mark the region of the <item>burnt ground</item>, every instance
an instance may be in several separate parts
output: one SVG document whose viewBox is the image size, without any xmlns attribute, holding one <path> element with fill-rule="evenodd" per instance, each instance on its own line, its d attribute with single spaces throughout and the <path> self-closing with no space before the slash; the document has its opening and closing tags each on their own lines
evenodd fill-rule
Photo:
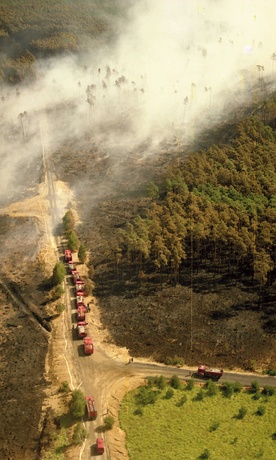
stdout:
<svg viewBox="0 0 276 460">
<path fill-rule="evenodd" d="M 86 167 L 79 169 L 79 179 L 76 184 L 74 160 L 76 153 L 69 157 L 70 145 L 60 151 L 55 158 L 55 168 L 59 178 L 68 182 L 74 191 L 81 223 L 75 228 L 80 239 L 90 251 L 90 261 L 93 267 L 93 279 L 96 285 L 95 295 L 101 308 L 101 321 L 108 328 L 115 344 L 128 348 L 132 356 L 148 357 L 164 362 L 167 358 L 180 357 L 187 365 L 196 365 L 200 362 L 222 366 L 229 369 L 259 370 L 276 367 L 275 353 L 276 349 L 275 332 L 275 293 L 265 297 L 248 278 L 244 282 L 204 270 L 198 273 L 190 273 L 183 269 L 178 283 L 173 285 L 169 277 L 163 276 L 161 280 L 144 274 L 141 278 L 128 267 L 115 269 L 110 254 L 109 244 L 118 228 L 123 225 L 148 205 L 148 200 L 145 196 L 145 190 L 150 180 L 158 182 L 166 172 L 179 158 L 179 148 L 175 137 L 167 143 L 157 146 L 155 151 L 147 144 L 139 146 L 126 157 L 114 158 L 89 147 L 89 140 L 77 149 L 78 160 Z"/>
<path fill-rule="evenodd" d="M 0 430 L 0 458 L 11 459 L 33 459 L 37 458 L 41 409 L 46 384 L 44 376 L 49 333 L 39 324 L 35 315 L 44 313 L 38 308 L 43 302 L 43 293 L 38 287 L 43 281 L 43 275 L 40 264 L 35 258 L 35 250 L 39 235 L 35 219 L 26 217 L 17 218 L 5 215 L 0 217 L 1 232 L 0 241 L 2 250 L 1 254 L 0 277 L 0 307 L 1 313 L 0 332 L 1 336 L 0 351 L 0 401 L 1 407 Z"/>
</svg>

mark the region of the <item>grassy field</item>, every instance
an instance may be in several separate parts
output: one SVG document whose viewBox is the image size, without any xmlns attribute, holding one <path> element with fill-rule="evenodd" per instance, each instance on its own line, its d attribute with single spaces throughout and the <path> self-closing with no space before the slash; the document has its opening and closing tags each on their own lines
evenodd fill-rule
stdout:
<svg viewBox="0 0 276 460">
<path fill-rule="evenodd" d="M 171 389 L 168 383 L 162 390 L 154 386 L 141 393 L 141 388 L 126 395 L 122 403 L 119 416 L 122 429 L 126 432 L 129 455 L 131 460 L 177 460 L 188 460 L 209 458 L 213 460 L 251 460 L 257 458 L 268 460 L 275 458 L 276 446 L 276 428 L 275 395 L 266 396 L 258 391 L 254 394 L 248 391 L 235 392 L 229 397 L 221 390 L 213 396 L 208 396 L 208 390 L 197 387 L 189 390 L 184 385 L 177 389 Z"/>
</svg>

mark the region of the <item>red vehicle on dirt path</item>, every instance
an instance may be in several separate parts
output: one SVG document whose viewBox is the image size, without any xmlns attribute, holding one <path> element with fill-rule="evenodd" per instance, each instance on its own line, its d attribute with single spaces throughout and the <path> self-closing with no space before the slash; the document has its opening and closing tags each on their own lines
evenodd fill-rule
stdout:
<svg viewBox="0 0 276 460">
<path fill-rule="evenodd" d="M 76 294 L 76 302 L 77 306 L 85 304 L 84 303 L 84 292 L 82 291 L 78 291 Z"/>
<path fill-rule="evenodd" d="M 95 400 L 93 396 L 86 396 L 86 404 L 87 412 L 89 420 L 96 419 L 97 416 L 97 412 L 95 406 Z"/>
<path fill-rule="evenodd" d="M 102 438 L 97 438 L 96 441 L 96 453 L 99 454 L 103 454 L 104 452 L 104 439 Z"/>
<path fill-rule="evenodd" d="M 76 283 L 77 280 L 81 280 L 81 277 L 78 271 L 76 270 L 72 270 L 71 272 L 74 283 Z"/>
<path fill-rule="evenodd" d="M 64 258 L 66 263 L 72 260 L 72 254 L 71 250 L 67 249 L 65 249 L 64 254 Z"/>
<path fill-rule="evenodd" d="M 75 262 L 72 261 L 74 260 L 70 260 L 68 263 L 68 268 L 70 273 L 74 270 L 76 270 L 76 266 Z"/>
<path fill-rule="evenodd" d="M 88 337 L 85 337 L 84 340 L 84 351 L 85 355 L 92 355 L 94 352 L 94 347 L 93 343 L 92 338 Z"/>
<path fill-rule="evenodd" d="M 80 304 L 77 309 L 77 318 L 78 322 L 82 322 L 85 321 L 85 317 L 86 309 L 84 304 Z"/>
<path fill-rule="evenodd" d="M 198 376 L 202 376 L 208 378 L 210 378 L 218 380 L 223 374 L 223 369 L 220 369 L 209 367 L 205 365 L 200 365 L 198 368 L 197 372 Z"/>
<path fill-rule="evenodd" d="M 84 289 L 84 282 L 81 280 L 77 280 L 75 283 L 76 292 L 83 291 Z"/>
<path fill-rule="evenodd" d="M 77 323 L 78 337 L 79 338 L 83 338 L 87 336 L 86 327 L 87 323 L 84 321 L 80 321 Z"/>
</svg>

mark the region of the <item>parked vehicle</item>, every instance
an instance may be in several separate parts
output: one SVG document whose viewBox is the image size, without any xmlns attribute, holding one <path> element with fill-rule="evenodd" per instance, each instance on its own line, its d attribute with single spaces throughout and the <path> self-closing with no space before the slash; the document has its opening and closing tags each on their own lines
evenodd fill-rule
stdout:
<svg viewBox="0 0 276 460">
<path fill-rule="evenodd" d="M 97 412 L 95 406 L 95 400 L 93 396 L 86 396 L 86 404 L 87 412 L 89 420 L 91 420 L 96 419 L 97 415 Z"/>
<path fill-rule="evenodd" d="M 84 289 L 84 282 L 81 280 L 76 280 L 75 284 L 76 292 L 83 291 Z"/>
<path fill-rule="evenodd" d="M 97 438 L 96 441 L 96 453 L 99 454 L 103 454 L 104 452 L 104 439 L 102 438 Z"/>
<path fill-rule="evenodd" d="M 198 368 L 197 373 L 200 377 L 201 376 L 218 380 L 223 374 L 223 369 L 212 368 L 205 365 L 200 365 Z"/>
<path fill-rule="evenodd" d="M 80 290 L 80 292 L 79 290 L 76 294 L 76 302 L 77 306 L 84 304 L 84 292 Z"/>
<path fill-rule="evenodd" d="M 88 337 L 85 337 L 84 340 L 84 351 L 85 355 L 92 355 L 94 352 L 94 347 L 93 343 L 92 338 Z"/>
<path fill-rule="evenodd" d="M 78 322 L 82 322 L 85 321 L 85 317 L 86 309 L 84 304 L 79 304 L 78 308 L 77 309 L 77 318 Z"/>
<path fill-rule="evenodd" d="M 77 323 L 78 337 L 79 338 L 83 338 L 87 336 L 86 327 L 87 323 L 84 321 L 80 321 Z"/>
<path fill-rule="evenodd" d="M 70 260 L 68 263 L 68 268 L 70 273 L 74 270 L 76 270 L 76 266 L 75 262 L 72 261 L 74 260 Z"/>
<path fill-rule="evenodd" d="M 71 250 L 67 249 L 64 252 L 64 258 L 66 263 L 67 263 L 72 260 L 72 254 Z"/>
<path fill-rule="evenodd" d="M 77 280 L 81 280 L 81 277 L 78 271 L 76 270 L 72 270 L 71 272 L 74 283 L 76 283 Z"/>
</svg>

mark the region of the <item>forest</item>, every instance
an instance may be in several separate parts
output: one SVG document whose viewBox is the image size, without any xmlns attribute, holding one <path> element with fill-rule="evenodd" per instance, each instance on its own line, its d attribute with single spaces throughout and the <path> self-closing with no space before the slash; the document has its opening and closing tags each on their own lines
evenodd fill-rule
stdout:
<svg viewBox="0 0 276 460">
<path fill-rule="evenodd" d="M 249 277 L 260 286 L 275 283 L 276 266 L 276 132 L 256 115 L 243 120 L 236 126 L 236 134 L 228 145 L 214 145 L 207 150 L 191 154 L 180 164 L 174 165 L 166 178 L 158 183 L 150 182 L 147 192 L 150 198 L 149 205 L 131 221 L 118 230 L 113 245 L 114 261 L 119 274 L 126 267 L 130 267 L 133 273 L 154 273 L 157 277 L 167 273 L 173 281 L 179 281 L 183 272 L 192 271 L 196 273 L 202 269 L 238 278 Z M 275 99 L 270 104 L 270 110 L 275 104 Z"/>
<path fill-rule="evenodd" d="M 19 0 L 2 0 L 0 6 L 0 80 L 13 84 L 18 84 L 26 79 L 35 78 L 33 63 L 38 59 L 56 55 L 62 52 L 72 53 L 85 52 L 92 43 L 99 45 L 104 42 L 109 42 L 118 32 L 120 22 L 124 20 L 126 11 L 125 4 L 122 0 L 58 0 L 27 0 L 23 2 Z"/>
</svg>

